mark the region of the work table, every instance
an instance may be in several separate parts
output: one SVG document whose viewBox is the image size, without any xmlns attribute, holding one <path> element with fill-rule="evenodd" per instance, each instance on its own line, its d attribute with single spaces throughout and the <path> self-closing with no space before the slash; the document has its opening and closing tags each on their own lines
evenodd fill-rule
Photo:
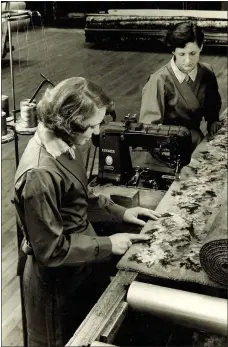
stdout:
<svg viewBox="0 0 228 347">
<path fill-rule="evenodd" d="M 139 277 L 138 273 L 139 269 L 136 262 L 131 270 L 129 266 L 128 270 L 122 265 L 133 251 L 132 250 L 135 246 L 133 245 L 131 249 L 124 255 L 120 262 L 119 270 L 103 294 L 82 323 L 66 346 L 88 346 L 94 341 L 99 341 L 102 335 L 104 341 L 110 332 L 115 330 L 115 326 L 119 326 L 127 309 L 127 304 L 124 300 L 126 297 L 127 291 L 131 283 Z M 221 153 L 218 140 L 216 143 L 216 137 L 212 140 L 213 148 L 210 153 L 210 143 L 206 137 L 193 153 L 191 163 L 186 167 L 182 169 L 180 181 L 174 181 L 166 193 L 158 198 L 158 204 L 156 210 L 157 212 L 171 211 L 176 213 L 180 212 L 175 208 L 174 200 L 183 185 L 193 183 L 196 178 L 197 169 L 197 165 L 202 167 L 202 155 L 206 162 L 214 152 Z M 217 183 L 214 187 L 216 196 L 212 207 L 213 213 L 209 214 L 204 220 L 204 225 L 200 230 L 207 225 L 211 224 L 215 217 L 217 211 L 222 202 L 225 189 L 227 164 L 224 167 L 223 158 L 222 165 L 216 175 L 217 179 Z M 221 287 L 207 279 L 207 286 L 211 287 L 214 292 L 212 295 L 217 296 L 216 292 Z M 141 232 L 145 232 L 150 229 L 153 222 L 149 221 Z M 221 119 L 227 117 L 227 110 L 222 114 Z M 192 184 L 192 194 L 194 198 L 195 186 Z M 222 130 L 226 132 L 226 123 Z M 205 175 L 205 183 L 207 178 Z M 199 279 L 199 283 L 203 283 Z M 146 271 L 144 274 L 148 274 Z M 201 178 L 201 183 L 203 182 Z"/>
</svg>

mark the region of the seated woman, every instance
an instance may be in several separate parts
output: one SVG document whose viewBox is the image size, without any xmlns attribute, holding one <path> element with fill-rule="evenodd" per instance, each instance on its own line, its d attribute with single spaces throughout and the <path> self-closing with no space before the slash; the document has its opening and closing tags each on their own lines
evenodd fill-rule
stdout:
<svg viewBox="0 0 228 347">
<path fill-rule="evenodd" d="M 212 135 L 220 128 L 219 117 L 219 113 L 221 105 L 221 99 L 215 74 L 209 64 L 199 62 L 200 55 L 203 45 L 204 35 L 200 28 L 190 22 L 183 22 L 177 24 L 167 33 L 166 42 L 172 51 L 173 57 L 167 64 L 151 75 L 142 92 L 142 100 L 139 121 L 146 124 L 153 123 L 161 123 L 167 125 L 177 125 L 184 126 L 191 130 L 192 137 L 193 149 L 203 140 L 203 134 L 199 127 L 203 117 L 207 123 L 208 134 Z"/>
</svg>

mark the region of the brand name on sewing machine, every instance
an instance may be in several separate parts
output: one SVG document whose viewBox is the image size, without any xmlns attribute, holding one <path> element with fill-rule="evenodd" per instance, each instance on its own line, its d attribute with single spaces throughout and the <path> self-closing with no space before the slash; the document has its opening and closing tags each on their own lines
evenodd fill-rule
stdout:
<svg viewBox="0 0 228 347">
<path fill-rule="evenodd" d="M 109 153 L 115 153 L 115 150 L 111 149 L 102 149 L 102 152 Z"/>
</svg>

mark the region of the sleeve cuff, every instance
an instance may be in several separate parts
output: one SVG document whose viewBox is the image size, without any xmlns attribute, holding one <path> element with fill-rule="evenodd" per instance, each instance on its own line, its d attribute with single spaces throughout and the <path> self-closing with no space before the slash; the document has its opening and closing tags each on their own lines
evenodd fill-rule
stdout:
<svg viewBox="0 0 228 347">
<path fill-rule="evenodd" d="M 111 241 L 109 237 L 94 237 L 93 240 L 96 245 L 95 246 L 95 259 L 100 260 L 102 260 L 111 256 L 112 254 L 112 245 Z"/>
<path fill-rule="evenodd" d="M 110 210 L 111 212 L 114 216 L 115 220 L 117 220 L 119 222 L 123 222 L 123 218 L 124 214 L 127 209 L 124 207 L 120 205 L 114 203 L 110 206 Z"/>
</svg>

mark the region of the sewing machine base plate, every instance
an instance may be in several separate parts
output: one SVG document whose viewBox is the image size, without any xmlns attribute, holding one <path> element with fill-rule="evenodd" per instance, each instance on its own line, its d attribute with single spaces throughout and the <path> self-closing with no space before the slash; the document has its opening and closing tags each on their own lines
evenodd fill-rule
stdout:
<svg viewBox="0 0 228 347">
<path fill-rule="evenodd" d="M 142 171 L 138 180 L 138 181 L 134 182 L 133 179 L 134 176 L 126 183 L 119 182 L 114 180 L 104 180 L 98 177 L 97 175 L 92 177 L 90 181 L 90 186 L 93 187 L 98 186 L 96 185 L 104 186 L 108 184 L 111 184 L 115 186 L 129 188 L 148 190 L 160 190 L 167 191 L 174 180 L 175 176 L 168 174 L 163 174 L 155 172 L 149 171 L 149 172 L 145 170 L 145 172 Z"/>
<path fill-rule="evenodd" d="M 167 190 L 160 190 L 138 187 L 128 187 L 119 185 L 119 186 L 112 184 L 101 184 L 95 183 L 95 181 L 90 182 L 94 184 L 89 185 L 92 189 L 95 195 L 101 194 L 110 197 L 113 195 L 117 195 L 122 196 L 126 199 L 128 197 L 134 197 L 136 192 L 138 193 L 138 204 L 136 204 L 146 208 L 155 209 L 165 194 Z M 130 207 L 131 206 L 124 206 L 126 207 Z M 134 207 L 133 204 L 131 207 Z"/>
</svg>

